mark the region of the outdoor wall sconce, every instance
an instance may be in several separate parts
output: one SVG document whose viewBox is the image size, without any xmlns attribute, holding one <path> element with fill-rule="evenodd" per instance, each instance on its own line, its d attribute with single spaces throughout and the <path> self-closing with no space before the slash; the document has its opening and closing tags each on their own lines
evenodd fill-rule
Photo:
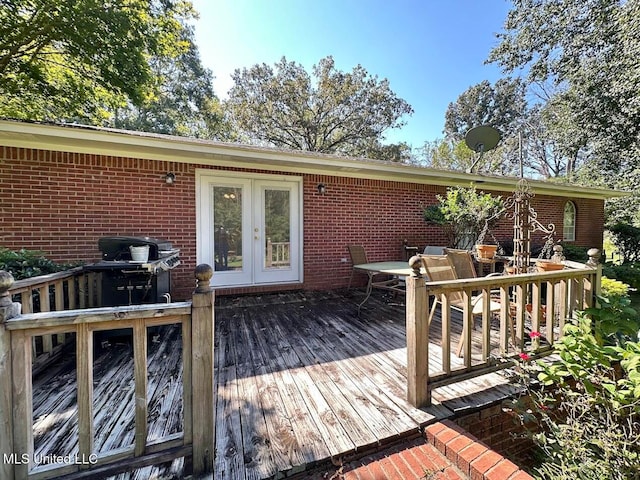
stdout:
<svg viewBox="0 0 640 480">
<path fill-rule="evenodd" d="M 326 191 L 326 187 L 324 183 L 319 183 L 317 186 L 318 194 L 323 195 L 325 195 Z"/>
<path fill-rule="evenodd" d="M 176 182 L 176 176 L 174 173 L 170 172 L 169 172 L 163 177 L 164 179 L 166 184 L 172 185 L 173 184 Z"/>
</svg>

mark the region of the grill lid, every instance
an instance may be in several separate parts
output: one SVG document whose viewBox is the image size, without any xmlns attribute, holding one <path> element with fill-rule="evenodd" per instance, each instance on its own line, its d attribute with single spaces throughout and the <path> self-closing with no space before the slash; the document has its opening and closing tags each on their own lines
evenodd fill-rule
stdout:
<svg viewBox="0 0 640 480">
<path fill-rule="evenodd" d="M 149 260 L 158 260 L 164 252 L 169 252 L 173 250 L 171 243 L 166 240 L 149 237 L 115 236 L 111 237 L 101 237 L 98 242 L 98 247 L 102 254 L 102 260 L 113 261 L 131 261 L 130 246 L 149 246 Z"/>
</svg>

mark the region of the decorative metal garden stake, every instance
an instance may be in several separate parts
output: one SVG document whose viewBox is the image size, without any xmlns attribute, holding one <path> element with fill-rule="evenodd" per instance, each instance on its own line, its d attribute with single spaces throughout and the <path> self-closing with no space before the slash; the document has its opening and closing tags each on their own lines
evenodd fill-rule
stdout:
<svg viewBox="0 0 640 480">
<path fill-rule="evenodd" d="M 531 233 L 537 231 L 544 233 L 545 244 L 540 255 L 541 258 L 546 254 L 550 255 L 551 250 L 554 242 L 553 237 L 555 233 L 555 224 L 550 224 L 546 227 L 539 222 L 537 218 L 537 213 L 530 204 L 530 200 L 534 195 L 527 180 L 522 177 L 518 182 L 513 196 L 508 198 L 505 203 L 508 210 L 513 209 L 512 217 L 514 221 L 514 235 L 513 239 L 514 247 L 514 265 L 516 274 L 528 272 L 531 253 Z"/>
</svg>

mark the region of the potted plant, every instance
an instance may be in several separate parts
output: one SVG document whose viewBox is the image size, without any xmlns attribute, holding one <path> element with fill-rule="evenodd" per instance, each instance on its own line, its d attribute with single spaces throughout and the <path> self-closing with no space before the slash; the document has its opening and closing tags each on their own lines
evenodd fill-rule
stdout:
<svg viewBox="0 0 640 480">
<path fill-rule="evenodd" d="M 475 246 L 478 258 L 485 259 L 493 259 L 496 253 L 498 246 L 494 244 L 477 244 Z"/>
<path fill-rule="evenodd" d="M 560 245 L 554 245 L 553 248 L 554 253 L 549 260 L 544 259 L 540 259 L 536 260 L 536 267 L 540 272 L 557 271 L 561 270 L 565 267 L 564 263 L 565 258 L 563 254 L 563 247 Z"/>
</svg>

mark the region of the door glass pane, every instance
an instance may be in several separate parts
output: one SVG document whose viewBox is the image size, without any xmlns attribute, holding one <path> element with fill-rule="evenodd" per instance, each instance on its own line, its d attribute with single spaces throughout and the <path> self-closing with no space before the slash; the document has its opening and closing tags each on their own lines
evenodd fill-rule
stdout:
<svg viewBox="0 0 640 480">
<path fill-rule="evenodd" d="M 289 269 L 291 264 L 290 261 L 290 192 L 287 190 L 270 190 L 268 189 L 264 191 L 264 208 L 265 246 L 264 267 L 268 269 Z"/>
<path fill-rule="evenodd" d="M 214 244 L 214 271 L 242 270 L 243 265 L 242 258 L 242 189 L 238 187 L 220 186 L 213 186 Z"/>
</svg>

